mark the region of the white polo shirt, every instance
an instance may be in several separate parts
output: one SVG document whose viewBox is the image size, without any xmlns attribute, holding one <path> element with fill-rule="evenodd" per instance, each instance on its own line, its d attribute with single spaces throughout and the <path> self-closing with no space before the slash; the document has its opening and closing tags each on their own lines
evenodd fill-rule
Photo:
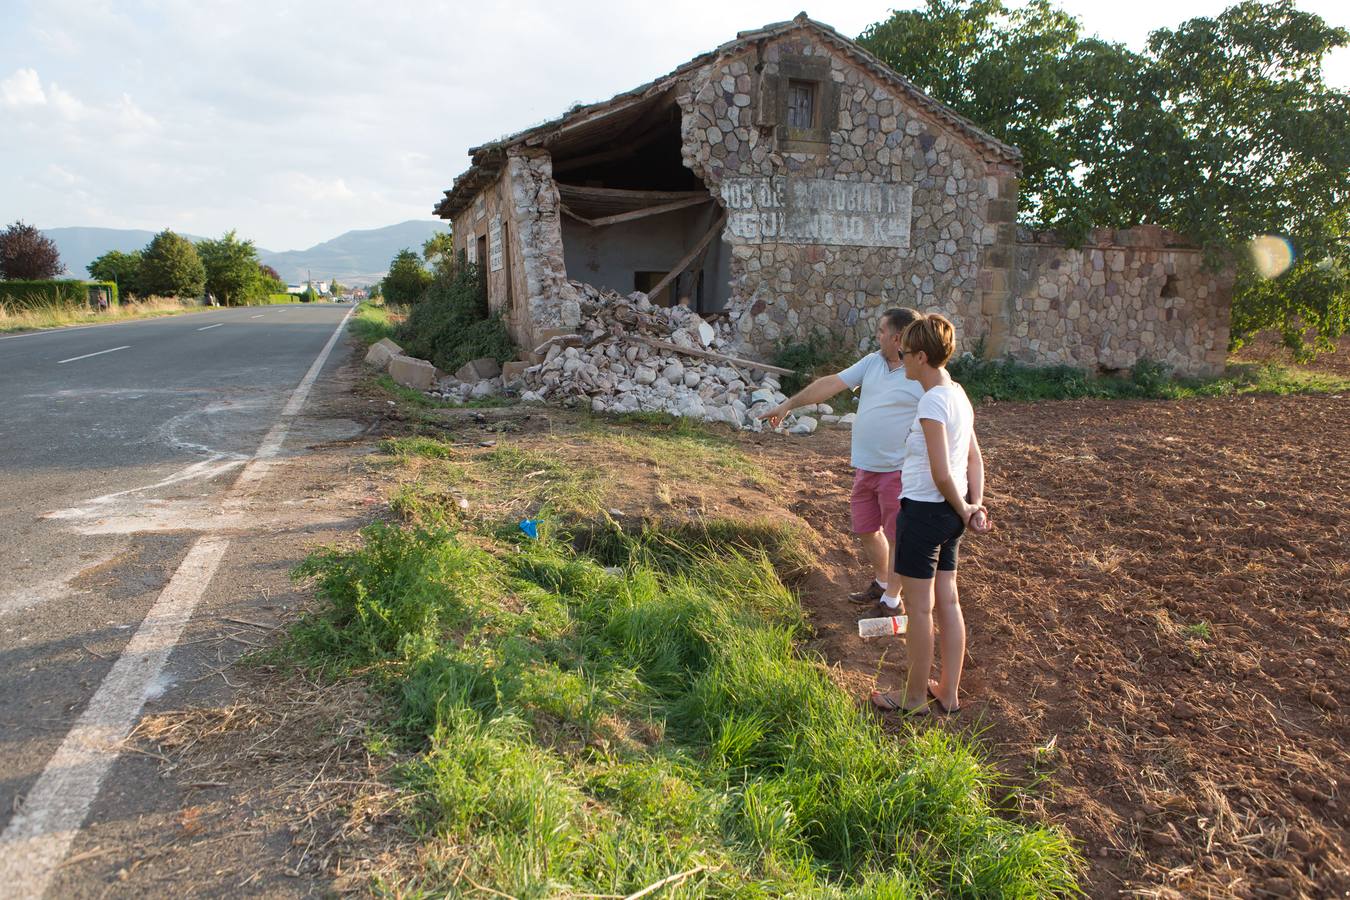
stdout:
<svg viewBox="0 0 1350 900">
<path fill-rule="evenodd" d="M 852 430 L 851 463 L 854 468 L 872 472 L 892 472 L 901 470 L 904 463 L 906 438 L 913 423 L 920 398 L 924 395 L 923 386 L 905 376 L 903 364 L 892 370 L 879 351 L 868 355 L 837 375 L 853 390 L 861 390 L 856 420 Z"/>
</svg>

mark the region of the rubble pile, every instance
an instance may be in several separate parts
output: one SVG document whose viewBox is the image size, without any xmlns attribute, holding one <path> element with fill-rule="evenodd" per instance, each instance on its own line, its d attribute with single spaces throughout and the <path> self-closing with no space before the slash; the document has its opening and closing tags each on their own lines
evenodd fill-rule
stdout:
<svg viewBox="0 0 1350 900">
<path fill-rule="evenodd" d="M 564 321 L 577 322 L 571 333 L 556 336 L 534 351 L 543 361 L 502 376 L 502 380 L 465 381 L 463 371 L 437 385 L 439 393 L 455 400 L 482 396 L 502 386 L 519 393 L 523 401 L 571 405 L 588 404 L 593 411 L 617 413 L 656 411 L 759 431 L 765 425 L 757 417 L 785 399 L 778 378 L 728 354 L 733 333 L 726 323 L 710 323 L 685 306 L 667 308 L 652 304 L 646 294 L 638 291 L 625 296 L 573 280 L 574 308 L 564 311 Z M 812 433 L 821 420 L 840 422 L 826 404 L 796 409 L 783 426 L 792 433 Z"/>
</svg>

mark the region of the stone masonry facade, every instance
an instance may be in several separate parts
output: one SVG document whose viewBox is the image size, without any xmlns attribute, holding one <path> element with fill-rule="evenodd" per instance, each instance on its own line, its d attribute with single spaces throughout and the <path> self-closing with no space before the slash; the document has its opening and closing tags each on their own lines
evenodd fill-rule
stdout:
<svg viewBox="0 0 1350 900">
<path fill-rule="evenodd" d="M 1143 226 L 1127 230 L 1097 229 L 1081 247 L 1069 248 L 1050 234 L 1025 234 L 1017 246 L 1010 338 L 1002 349 L 1014 358 L 1039 365 L 1060 364 L 1106 372 L 1127 370 L 1142 359 L 1162 363 L 1180 376 L 1210 376 L 1222 373 L 1227 356 L 1233 273 L 1208 266 L 1201 251 L 1179 244 L 1177 236 L 1159 227 Z"/>
<path fill-rule="evenodd" d="M 929 99 L 856 45 L 826 27 L 803 17 L 750 33 L 615 101 L 671 93 L 679 109 L 681 158 L 728 215 L 721 237 L 731 252 L 728 313 L 740 354 L 769 358 L 778 347 L 818 334 L 838 336 L 861 353 L 871 348 L 879 312 L 893 305 L 947 315 L 956 327 L 961 352 L 981 348 L 987 357 L 1010 356 L 1031 364 L 1065 364 L 1100 370 L 1126 369 L 1142 358 L 1164 363 L 1183 376 L 1221 372 L 1227 345 L 1232 276 L 1207 269 L 1198 251 L 1176 245 L 1175 237 L 1154 228 L 1096 233 L 1077 250 L 1017 231 L 1019 153 Z M 437 212 L 453 219 L 457 245 L 467 251 L 498 216 L 507 225 L 502 253 L 510 264 L 490 272 L 491 295 L 524 349 L 576 324 L 578 299 L 564 266 L 560 202 L 546 146 L 548 131 L 587 114 L 584 107 L 557 121 L 474 151 L 475 167 L 458 179 Z M 812 84 L 819 128 L 786 128 L 783 92 Z"/>
</svg>

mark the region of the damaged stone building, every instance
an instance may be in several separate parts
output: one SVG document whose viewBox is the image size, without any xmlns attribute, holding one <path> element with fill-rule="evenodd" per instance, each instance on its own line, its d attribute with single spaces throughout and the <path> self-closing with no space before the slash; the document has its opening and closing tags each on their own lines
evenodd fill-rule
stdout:
<svg viewBox="0 0 1350 900">
<path fill-rule="evenodd" d="M 1232 275 L 1207 269 L 1200 253 L 1161 229 L 1099 230 L 1080 248 L 1017 228 L 1020 153 L 935 101 L 854 42 L 805 16 L 744 33 L 651 83 L 470 151 L 472 163 L 434 209 L 452 223 L 456 248 L 484 268 L 490 303 L 525 350 L 579 324 L 578 282 L 624 294 L 642 290 L 657 305 L 685 304 L 706 319 L 728 324 L 738 353 L 765 360 L 778 347 L 816 333 L 839 335 L 861 350 L 869 347 L 879 311 L 898 304 L 944 313 L 956 324 L 962 348 L 1039 364 L 1064 363 L 1102 371 L 1126 369 L 1142 358 L 1162 362 L 1184 375 L 1221 371 L 1226 355 Z"/>
</svg>

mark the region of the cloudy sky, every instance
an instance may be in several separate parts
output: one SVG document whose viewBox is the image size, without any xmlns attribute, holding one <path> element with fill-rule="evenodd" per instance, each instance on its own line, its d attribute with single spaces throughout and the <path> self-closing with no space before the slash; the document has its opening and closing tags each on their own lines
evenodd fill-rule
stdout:
<svg viewBox="0 0 1350 900">
<path fill-rule="evenodd" d="M 50 227 L 75 225 L 176 230 L 214 237 L 230 227 L 272 250 L 304 248 L 348 230 L 430 218 L 430 208 L 467 164 L 466 148 L 555 116 L 574 102 L 599 100 L 652 79 L 747 29 L 791 17 L 801 8 L 762 1 L 685 0 L 674 15 L 664 6 L 602 0 L 508 0 L 500 3 L 316 0 L 0 0 L 0 219 Z M 1086 31 L 1140 48 L 1149 30 L 1224 9 L 1224 0 L 1144 0 L 1118 5 L 1072 0 L 1059 4 L 1080 16 Z M 807 10 L 850 36 L 885 16 L 892 3 L 833 0 L 828 9 Z M 1350 5 L 1304 0 L 1299 5 L 1340 26 L 1350 26 Z M 1350 51 L 1341 50 L 1328 61 L 1328 81 L 1350 89 Z"/>
</svg>

